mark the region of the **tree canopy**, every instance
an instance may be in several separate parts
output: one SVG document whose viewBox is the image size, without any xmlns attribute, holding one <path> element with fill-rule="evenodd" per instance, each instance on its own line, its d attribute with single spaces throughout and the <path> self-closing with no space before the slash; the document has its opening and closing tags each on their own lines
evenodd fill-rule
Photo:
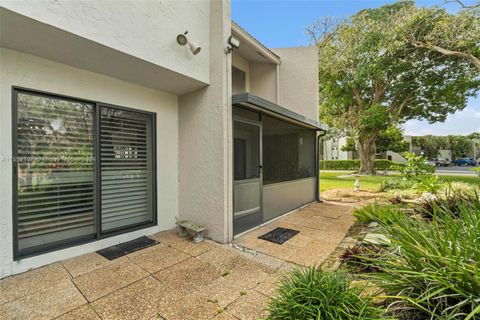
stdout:
<svg viewBox="0 0 480 320">
<path fill-rule="evenodd" d="M 469 96 L 474 96 L 480 88 L 479 73 L 473 64 L 467 60 L 416 46 L 409 40 L 410 26 L 417 12 L 424 11 L 450 16 L 444 9 L 438 8 L 425 9 L 416 7 L 413 1 L 406 1 L 383 6 L 378 8 L 362 10 L 347 20 L 332 25 L 332 20 L 324 20 L 315 24 L 309 31 L 319 48 L 320 116 L 320 120 L 334 127 L 345 130 L 354 138 L 361 162 L 361 172 L 372 173 L 375 154 L 377 150 L 376 143 L 381 132 L 411 119 L 424 119 L 430 122 L 445 121 L 447 115 L 465 108 Z M 445 36 L 450 39 L 456 36 L 453 32 Z M 433 27 L 437 25 L 437 20 L 432 20 Z"/>
<path fill-rule="evenodd" d="M 450 14 L 440 7 L 426 8 L 411 6 L 406 6 L 399 14 L 398 24 L 396 28 L 405 38 L 414 47 L 433 51 L 443 55 L 464 60 L 470 63 L 480 72 L 480 3 L 468 6 L 457 0 L 464 10 L 460 10 L 457 14 Z"/>
</svg>

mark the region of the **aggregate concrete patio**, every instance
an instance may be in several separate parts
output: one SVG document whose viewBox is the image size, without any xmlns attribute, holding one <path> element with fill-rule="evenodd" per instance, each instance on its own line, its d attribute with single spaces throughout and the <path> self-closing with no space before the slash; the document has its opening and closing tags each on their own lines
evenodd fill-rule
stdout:
<svg viewBox="0 0 480 320">
<path fill-rule="evenodd" d="M 342 241 L 355 220 L 351 213 L 354 204 L 345 204 L 324 202 L 312 204 L 291 213 L 263 226 L 245 234 L 234 241 L 236 245 L 299 265 L 304 266 L 321 265 Z M 288 228 L 300 231 L 297 235 L 281 245 L 259 239 L 258 237 L 278 227 Z"/>
<path fill-rule="evenodd" d="M 152 236 L 159 244 L 110 261 L 95 253 L 91 253 L 34 270 L 15 276 L 0 280 L 0 319 L 173 319 L 213 319 L 220 320 L 239 319 L 243 320 L 258 319 L 266 316 L 265 310 L 269 297 L 273 295 L 279 279 L 296 265 L 321 264 L 342 240 L 352 223 L 351 206 L 325 203 L 311 205 L 248 233 L 235 240 L 234 247 L 207 241 L 197 244 L 178 237 L 174 231 L 163 232 Z M 301 232 L 281 246 L 256 238 L 278 226 L 289 227 Z"/>
</svg>

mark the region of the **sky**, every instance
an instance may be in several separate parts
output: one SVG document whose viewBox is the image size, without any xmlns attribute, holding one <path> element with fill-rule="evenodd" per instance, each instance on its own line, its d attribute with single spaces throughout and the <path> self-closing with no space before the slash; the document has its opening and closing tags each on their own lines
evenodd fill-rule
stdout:
<svg viewBox="0 0 480 320">
<path fill-rule="evenodd" d="M 310 41 L 305 32 L 306 28 L 319 18 L 328 17 L 342 18 L 350 16 L 362 9 L 378 7 L 395 1 L 379 0 L 312 0 L 308 1 L 302 0 L 232 0 L 232 19 L 236 22 L 269 48 L 289 47 L 310 45 Z M 480 132 L 480 97 L 470 99 L 465 109 L 449 116 L 444 123 L 430 124 L 424 121 L 410 121 L 404 124 L 405 135 L 420 135 L 433 134 L 438 135 L 461 134 L 468 134 L 476 131 Z M 444 0 L 418 0 L 417 5 L 428 6 L 443 4 Z M 450 11 L 456 11 L 458 6 L 452 3 L 444 6 Z M 475 2 L 475 0 L 468 0 L 463 2 L 468 5 Z"/>
</svg>

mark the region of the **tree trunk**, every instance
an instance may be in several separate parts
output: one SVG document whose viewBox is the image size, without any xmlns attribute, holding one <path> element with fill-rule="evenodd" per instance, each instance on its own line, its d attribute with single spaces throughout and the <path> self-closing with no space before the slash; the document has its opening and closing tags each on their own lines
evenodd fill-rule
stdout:
<svg viewBox="0 0 480 320">
<path fill-rule="evenodd" d="M 360 159 L 360 168 L 358 173 L 372 175 L 376 174 L 374 166 L 376 151 L 376 145 L 374 137 L 364 137 L 356 139 L 357 149 Z"/>
</svg>

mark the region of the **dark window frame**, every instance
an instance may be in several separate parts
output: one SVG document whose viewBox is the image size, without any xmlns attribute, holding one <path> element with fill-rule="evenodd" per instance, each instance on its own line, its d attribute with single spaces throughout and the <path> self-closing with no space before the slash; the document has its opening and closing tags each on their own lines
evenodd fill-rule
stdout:
<svg viewBox="0 0 480 320">
<path fill-rule="evenodd" d="M 12 114 L 11 119 L 12 129 L 12 216 L 13 228 L 12 232 L 13 240 L 13 255 L 14 261 L 36 256 L 90 242 L 119 235 L 154 226 L 158 224 L 157 200 L 157 172 L 156 113 L 148 111 L 127 107 L 86 99 L 17 86 L 11 86 L 11 108 Z M 17 110 L 17 98 L 19 93 L 23 93 L 36 96 L 61 99 L 67 101 L 92 104 L 94 109 L 93 126 L 94 130 L 93 147 L 95 162 L 93 167 L 94 177 L 94 197 L 95 201 L 94 212 L 95 234 L 93 237 L 90 235 L 53 242 L 25 249 L 20 252 L 18 246 L 18 163 L 14 160 L 18 157 L 17 130 L 18 113 Z M 101 167 L 100 146 L 100 111 L 101 107 L 105 107 L 143 114 L 151 117 L 152 125 L 152 199 L 152 211 L 153 217 L 152 222 L 141 223 L 112 231 L 112 232 L 101 233 L 101 205 L 100 196 L 101 186 L 100 171 Z"/>
</svg>

